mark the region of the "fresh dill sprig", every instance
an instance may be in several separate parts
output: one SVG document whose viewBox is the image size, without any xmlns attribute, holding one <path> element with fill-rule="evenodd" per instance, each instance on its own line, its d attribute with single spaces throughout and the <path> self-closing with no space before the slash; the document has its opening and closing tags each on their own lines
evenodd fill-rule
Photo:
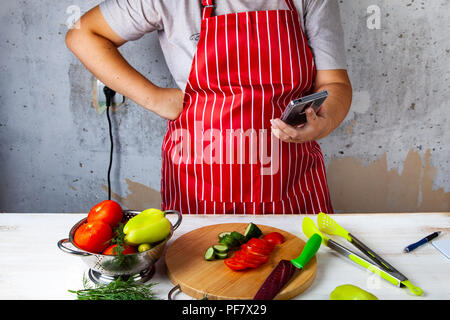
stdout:
<svg viewBox="0 0 450 320">
<path fill-rule="evenodd" d="M 135 281 L 131 278 L 124 280 L 120 277 L 108 284 L 102 285 L 90 286 L 85 277 L 83 279 L 84 289 L 75 291 L 76 290 L 67 290 L 70 292 L 76 294 L 78 300 L 159 300 L 153 291 L 152 292 L 153 287 L 156 283 L 143 284 Z"/>
<path fill-rule="evenodd" d="M 125 244 L 125 235 L 123 231 L 124 224 L 120 223 L 114 230 L 114 236 L 109 243 L 113 244 L 117 244 L 116 245 L 113 250 L 113 254 L 117 255 L 118 263 L 121 264 L 125 261 L 125 255 L 121 252 L 124 250 Z"/>
<path fill-rule="evenodd" d="M 124 246 L 125 244 L 125 239 L 124 241 L 125 235 L 123 231 L 124 225 L 125 224 L 121 222 L 114 230 L 114 236 L 111 240 L 112 245 L 113 244 L 117 244 L 119 246 Z"/>
</svg>

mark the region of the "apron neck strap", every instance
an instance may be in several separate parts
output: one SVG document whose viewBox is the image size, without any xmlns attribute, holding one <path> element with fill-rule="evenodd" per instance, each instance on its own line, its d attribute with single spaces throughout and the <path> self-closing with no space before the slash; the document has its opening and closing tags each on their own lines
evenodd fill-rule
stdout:
<svg viewBox="0 0 450 320">
<path fill-rule="evenodd" d="M 297 12 L 295 6 L 293 2 L 293 0 L 285 0 L 285 2 L 287 5 L 290 11 L 293 11 L 295 13 Z"/>
<path fill-rule="evenodd" d="M 202 19 L 206 19 L 212 16 L 213 11 L 214 7 L 214 0 L 202 0 L 203 11 L 202 14 Z M 293 0 L 285 0 L 286 3 L 289 8 L 290 11 L 296 12 L 295 6 L 293 2 Z"/>
<path fill-rule="evenodd" d="M 203 10 L 202 15 L 202 19 L 206 19 L 210 17 L 211 17 L 214 7 L 214 0 L 202 0 Z"/>
</svg>

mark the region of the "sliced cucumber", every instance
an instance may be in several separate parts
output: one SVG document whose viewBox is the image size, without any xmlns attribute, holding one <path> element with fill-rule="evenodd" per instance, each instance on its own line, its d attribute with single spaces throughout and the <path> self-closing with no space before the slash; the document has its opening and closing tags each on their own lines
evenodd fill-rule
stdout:
<svg viewBox="0 0 450 320">
<path fill-rule="evenodd" d="M 228 251 L 228 246 L 227 246 L 223 244 L 218 244 L 220 245 L 214 245 L 213 248 L 216 252 L 217 253 L 227 253 Z"/>
<path fill-rule="evenodd" d="M 217 251 L 216 256 L 218 259 L 226 259 L 228 257 L 228 253 L 224 252 L 226 253 L 222 253 L 218 252 Z"/>
<path fill-rule="evenodd" d="M 219 243 L 208 248 L 205 253 L 205 260 L 211 261 L 216 258 L 220 259 L 224 259 L 228 257 L 228 251 L 232 249 L 240 246 L 245 243 L 250 239 L 256 237 L 260 237 L 262 234 L 261 230 L 253 223 L 249 223 L 245 231 L 244 235 L 236 231 L 228 232 L 222 232 L 218 235 Z"/>
<path fill-rule="evenodd" d="M 254 224 L 253 223 L 249 223 L 245 231 L 244 235 L 246 238 L 248 240 L 252 238 L 257 238 L 261 236 L 262 235 L 262 231 Z"/>
<path fill-rule="evenodd" d="M 218 235 L 219 241 L 224 237 L 227 235 L 229 235 L 232 233 L 230 232 L 223 232 Z"/>
<path fill-rule="evenodd" d="M 206 251 L 204 256 L 205 260 L 210 261 L 215 259 L 216 253 L 213 247 L 209 247 Z"/>
<path fill-rule="evenodd" d="M 232 237 L 236 240 L 239 245 L 241 245 L 245 243 L 247 239 L 246 238 L 246 237 L 238 232 L 234 231 L 231 234 Z"/>
<path fill-rule="evenodd" d="M 225 245 L 229 248 L 231 248 L 235 247 L 239 245 L 239 242 L 230 234 L 224 236 L 220 239 L 219 243 Z"/>
</svg>

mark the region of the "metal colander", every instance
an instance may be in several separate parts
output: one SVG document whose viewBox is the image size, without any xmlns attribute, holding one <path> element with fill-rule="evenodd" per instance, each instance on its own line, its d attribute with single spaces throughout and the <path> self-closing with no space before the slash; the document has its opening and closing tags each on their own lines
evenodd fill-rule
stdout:
<svg viewBox="0 0 450 320">
<path fill-rule="evenodd" d="M 138 274 L 154 265 L 163 254 L 166 244 L 180 224 L 182 220 L 182 216 L 178 211 L 172 210 L 166 210 L 165 214 L 177 214 L 177 220 L 175 224 L 171 226 L 169 235 L 165 240 L 149 250 L 143 252 L 125 255 L 122 259 L 117 256 L 90 253 L 76 246 L 74 242 L 74 235 L 78 227 L 85 223 L 87 218 L 82 219 L 73 226 L 69 233 L 69 238 L 58 241 L 58 248 L 67 253 L 80 256 L 90 269 L 98 273 L 109 276 L 130 276 Z M 140 211 L 124 210 L 122 222 L 126 222 L 133 217 L 141 212 Z M 72 248 L 65 246 L 69 242 Z"/>
</svg>

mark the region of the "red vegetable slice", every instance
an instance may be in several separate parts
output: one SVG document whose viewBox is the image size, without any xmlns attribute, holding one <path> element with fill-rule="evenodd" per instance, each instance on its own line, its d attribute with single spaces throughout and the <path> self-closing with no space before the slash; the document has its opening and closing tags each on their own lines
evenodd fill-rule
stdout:
<svg viewBox="0 0 450 320">
<path fill-rule="evenodd" d="M 246 243 L 242 245 L 240 250 L 235 252 L 234 256 L 230 258 L 225 259 L 224 262 L 229 268 L 236 271 L 240 270 L 244 270 L 248 268 L 257 268 L 262 264 L 267 262 L 270 258 L 270 254 L 273 250 L 276 244 L 280 244 L 284 242 L 284 238 L 281 234 L 277 232 L 267 234 L 264 238 L 252 238 Z"/>
<path fill-rule="evenodd" d="M 269 233 L 264 236 L 263 235 L 263 239 L 270 243 L 274 244 L 272 245 L 277 245 L 281 244 L 285 241 L 284 237 L 281 233 L 277 232 L 273 232 Z"/>
<path fill-rule="evenodd" d="M 247 269 L 247 266 L 237 261 L 236 259 L 232 258 L 228 258 L 224 260 L 224 262 L 227 266 L 228 267 L 233 270 L 236 271 Z"/>
<path fill-rule="evenodd" d="M 244 244 L 241 246 L 241 250 L 247 251 L 251 251 L 253 254 L 262 256 L 266 256 L 267 254 L 264 253 L 264 251 L 257 247 L 253 247 L 247 244 Z"/>
<path fill-rule="evenodd" d="M 235 252 L 234 256 L 233 257 L 236 261 L 241 263 L 250 268 L 256 268 L 261 264 L 257 262 L 250 259 L 249 258 L 245 253 L 240 250 L 240 251 Z"/>
<path fill-rule="evenodd" d="M 246 254 L 249 260 L 261 264 L 266 262 L 269 260 L 270 256 L 268 255 L 261 254 L 253 251 L 252 247 L 251 247 L 246 246 L 241 249 L 244 254 Z"/>
<path fill-rule="evenodd" d="M 263 254 L 269 255 L 272 251 L 274 247 L 274 245 L 265 240 L 257 238 L 252 238 L 246 243 L 250 246 L 259 252 Z"/>
</svg>

